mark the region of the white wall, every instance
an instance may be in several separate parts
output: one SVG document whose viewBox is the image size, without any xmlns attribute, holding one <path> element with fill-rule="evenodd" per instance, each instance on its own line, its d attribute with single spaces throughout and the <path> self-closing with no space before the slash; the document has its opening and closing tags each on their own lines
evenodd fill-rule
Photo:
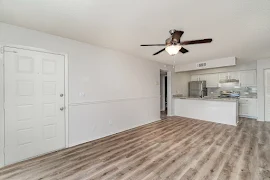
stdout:
<svg viewBox="0 0 270 180">
<path fill-rule="evenodd" d="M 188 72 L 182 72 L 180 73 L 173 73 L 172 76 L 172 91 L 173 95 L 178 94 L 182 94 L 184 96 L 188 96 L 188 83 L 190 80 L 190 76 Z"/>
<path fill-rule="evenodd" d="M 258 120 L 263 121 L 265 120 L 265 97 L 264 80 L 264 70 L 266 69 L 270 69 L 270 58 L 266 59 L 260 60 L 257 61 L 257 89 L 258 107 Z"/>
<path fill-rule="evenodd" d="M 160 88 L 159 84 L 160 78 L 160 69 L 166 69 L 163 64 L 151 61 L 139 59 L 129 55 L 115 51 L 51 35 L 27 29 L 6 24 L 0 23 L 0 43 L 5 45 L 10 44 L 34 47 L 46 49 L 51 51 L 67 53 L 69 57 L 69 145 L 71 146 L 102 137 L 140 125 L 158 120 L 160 117 L 159 97 L 160 93 Z M 85 93 L 84 97 L 79 96 L 80 91 Z"/>
</svg>

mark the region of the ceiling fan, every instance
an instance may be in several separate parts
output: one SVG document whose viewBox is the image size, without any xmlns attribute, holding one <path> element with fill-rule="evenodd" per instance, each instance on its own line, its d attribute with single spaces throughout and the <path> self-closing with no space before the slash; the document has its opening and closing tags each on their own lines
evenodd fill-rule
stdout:
<svg viewBox="0 0 270 180">
<path fill-rule="evenodd" d="M 175 29 L 171 30 L 168 32 L 172 35 L 171 36 L 170 38 L 166 39 L 165 44 L 145 44 L 140 46 L 166 46 L 166 47 L 155 53 L 152 55 L 156 55 L 166 50 L 171 56 L 176 55 L 179 51 L 184 54 L 188 52 L 190 52 L 189 51 L 181 46 L 185 45 L 200 44 L 204 43 L 208 43 L 212 42 L 212 39 L 205 39 L 197 40 L 185 41 L 181 42 L 180 39 L 184 32 L 183 31 L 173 30 Z"/>
</svg>

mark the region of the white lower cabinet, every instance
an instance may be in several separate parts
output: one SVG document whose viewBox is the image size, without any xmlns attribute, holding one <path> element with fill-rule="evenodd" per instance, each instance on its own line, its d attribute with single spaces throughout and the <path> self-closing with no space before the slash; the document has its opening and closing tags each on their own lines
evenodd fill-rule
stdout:
<svg viewBox="0 0 270 180">
<path fill-rule="evenodd" d="M 240 98 L 239 103 L 239 116 L 244 117 L 257 118 L 257 99 L 247 98 Z"/>
</svg>

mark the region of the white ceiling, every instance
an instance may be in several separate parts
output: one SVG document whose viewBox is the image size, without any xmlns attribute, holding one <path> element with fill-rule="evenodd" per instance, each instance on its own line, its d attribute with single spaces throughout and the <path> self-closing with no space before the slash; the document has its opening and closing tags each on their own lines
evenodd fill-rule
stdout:
<svg viewBox="0 0 270 180">
<path fill-rule="evenodd" d="M 121 51 L 142 58 L 158 61 L 169 64 L 186 64 L 190 62 L 196 62 L 224 57 L 235 56 L 241 61 L 245 61 L 256 60 L 261 58 L 270 57 L 270 0 L 206 0 L 202 1 L 196 0 L 0 0 L 0 21 L 7 23 L 25 27 L 64 37 Z M 166 52 L 156 56 L 152 56 L 153 53 L 161 49 L 163 47 L 140 47 L 140 44 L 163 43 L 169 36 L 168 30 L 175 29 L 186 31 L 182 37 L 182 41 L 204 38 L 213 38 L 212 44 L 207 44 L 184 46 L 191 52 L 184 54 L 179 54 L 173 57 L 169 56 Z"/>
</svg>

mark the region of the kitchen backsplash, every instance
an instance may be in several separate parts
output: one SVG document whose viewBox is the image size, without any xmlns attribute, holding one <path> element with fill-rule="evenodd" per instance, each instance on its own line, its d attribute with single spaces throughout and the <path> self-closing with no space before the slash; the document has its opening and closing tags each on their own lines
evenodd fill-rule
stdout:
<svg viewBox="0 0 270 180">
<path fill-rule="evenodd" d="M 257 87 L 242 87 L 238 88 L 232 87 L 223 87 L 221 88 L 207 88 L 207 93 L 208 91 L 207 95 L 211 97 L 216 97 L 220 95 L 220 91 L 236 91 L 240 92 L 240 97 L 257 97 Z"/>
</svg>

